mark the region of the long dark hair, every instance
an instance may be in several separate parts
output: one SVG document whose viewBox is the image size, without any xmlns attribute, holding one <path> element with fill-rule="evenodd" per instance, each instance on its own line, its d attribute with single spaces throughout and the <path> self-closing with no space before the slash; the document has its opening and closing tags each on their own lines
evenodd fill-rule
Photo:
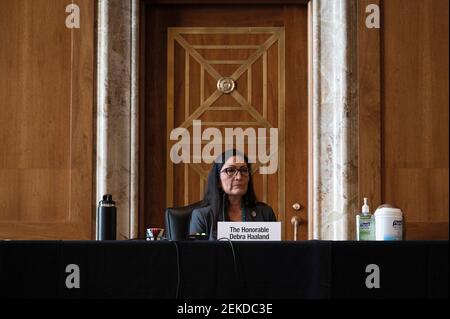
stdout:
<svg viewBox="0 0 450 319">
<path fill-rule="evenodd" d="M 227 218 L 225 212 L 227 211 L 228 203 L 228 196 L 219 185 L 221 184 L 220 173 L 226 161 L 231 157 L 238 156 L 243 158 L 249 170 L 247 193 L 243 197 L 243 205 L 249 209 L 255 209 L 257 201 L 254 189 L 251 171 L 251 165 L 248 160 L 247 156 L 238 150 L 234 149 L 230 149 L 222 153 L 215 161 L 209 173 L 208 177 L 207 186 L 203 200 L 202 206 L 210 206 L 216 219 L 217 220 L 222 219 L 222 220 Z"/>
</svg>

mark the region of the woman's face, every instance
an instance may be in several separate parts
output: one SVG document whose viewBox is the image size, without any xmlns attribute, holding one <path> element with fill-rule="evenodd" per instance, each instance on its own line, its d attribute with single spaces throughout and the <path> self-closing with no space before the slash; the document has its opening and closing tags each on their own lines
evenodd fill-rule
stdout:
<svg viewBox="0 0 450 319">
<path fill-rule="evenodd" d="M 237 156 L 232 156 L 225 162 L 220 173 L 221 186 L 223 190 L 227 195 L 242 196 L 246 194 L 248 186 L 249 178 L 249 174 L 247 165 L 243 157 Z"/>
</svg>

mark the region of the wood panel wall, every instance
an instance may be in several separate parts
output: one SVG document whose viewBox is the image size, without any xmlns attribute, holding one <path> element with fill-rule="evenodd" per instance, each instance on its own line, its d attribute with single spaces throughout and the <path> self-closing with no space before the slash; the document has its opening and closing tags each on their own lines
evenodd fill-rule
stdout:
<svg viewBox="0 0 450 319">
<path fill-rule="evenodd" d="M 69 0 L 1 0 L 0 5 L 0 214 L 0 239 L 90 239 L 92 235 L 92 174 L 94 50 L 94 0 L 79 0 L 75 3 L 80 7 L 81 24 L 79 29 L 67 29 L 66 24 L 66 6 L 73 2 Z"/>
<path fill-rule="evenodd" d="M 381 70 L 380 29 L 373 28 L 369 29 L 366 26 L 366 6 L 373 4 L 380 6 L 380 0 L 358 0 L 357 4 L 358 18 L 357 56 L 358 62 L 358 111 L 359 133 L 358 148 L 359 170 L 358 174 L 359 190 L 359 202 L 362 206 L 364 196 L 367 197 L 372 208 L 378 207 L 382 203 L 381 196 L 381 83 L 380 76 Z"/>
<path fill-rule="evenodd" d="M 448 238 L 449 196 L 449 102 L 448 95 L 449 81 L 448 72 L 449 0 L 424 1 L 420 0 L 384 0 L 383 5 L 384 18 L 382 76 L 383 85 L 382 104 L 382 138 L 383 142 L 382 155 L 382 196 L 385 201 L 402 208 L 407 218 L 407 238 L 416 239 L 431 239 Z"/>
<path fill-rule="evenodd" d="M 360 137 L 360 198 L 367 196 L 371 199 L 373 211 L 380 203 L 389 203 L 403 210 L 406 221 L 406 239 L 449 239 L 448 223 L 449 215 L 449 151 L 448 53 L 448 0 L 391 0 L 369 1 L 364 0 L 359 3 L 359 25 L 358 30 Z M 365 4 L 377 2 L 381 7 L 381 29 L 368 29 L 364 27 Z"/>
</svg>

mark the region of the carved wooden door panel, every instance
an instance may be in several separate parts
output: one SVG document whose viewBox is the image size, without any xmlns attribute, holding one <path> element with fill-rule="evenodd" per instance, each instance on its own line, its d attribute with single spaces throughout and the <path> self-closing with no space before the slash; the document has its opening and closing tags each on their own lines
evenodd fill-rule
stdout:
<svg viewBox="0 0 450 319">
<path fill-rule="evenodd" d="M 167 137 L 175 127 L 188 128 L 191 140 L 190 155 L 190 163 L 180 164 L 173 164 L 171 158 L 167 158 L 167 173 L 168 179 L 166 196 L 168 204 L 176 206 L 185 205 L 200 200 L 203 193 L 210 165 L 200 158 L 202 149 L 210 140 L 202 141 L 201 147 L 194 147 L 194 120 L 196 129 L 200 123 L 202 131 L 208 128 L 217 128 L 222 138 L 221 149 L 226 150 L 225 139 L 226 135 L 225 128 L 241 128 L 246 133 L 248 128 L 253 128 L 254 137 L 269 140 L 269 128 L 279 128 L 278 138 L 284 141 L 284 28 L 170 28 L 168 32 L 168 61 L 173 61 L 168 67 L 168 91 Z M 281 164 L 274 174 L 260 174 L 258 168 L 262 163 L 255 158 L 253 167 L 255 189 L 261 200 L 270 204 L 276 212 L 280 212 L 284 206 L 284 183 L 281 182 L 284 176 L 284 168 Z M 231 92 L 221 90 L 218 82 L 227 78 L 233 86 Z M 266 128 L 266 135 L 257 136 L 258 128 Z M 283 156 L 283 144 L 273 156 Z M 272 86 L 276 94 L 267 95 L 268 86 Z M 175 142 L 168 139 L 168 151 Z M 260 141 L 269 147 L 270 141 Z M 257 140 L 255 144 L 256 150 L 260 145 Z M 271 142 L 279 146 L 279 140 Z M 270 150 L 263 150 L 268 156 Z M 244 149 L 249 155 L 248 146 Z M 185 183 L 176 183 L 181 180 Z"/>
</svg>

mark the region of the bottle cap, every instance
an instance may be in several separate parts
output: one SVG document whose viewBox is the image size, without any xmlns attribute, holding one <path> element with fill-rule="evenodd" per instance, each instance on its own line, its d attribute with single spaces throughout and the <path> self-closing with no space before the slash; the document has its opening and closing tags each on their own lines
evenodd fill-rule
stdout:
<svg viewBox="0 0 450 319">
<path fill-rule="evenodd" d="M 384 206 L 386 207 L 379 207 L 375 212 L 375 217 L 392 217 L 402 219 L 402 217 L 403 213 L 402 213 L 401 209 L 393 207 L 388 207 Z"/>
<path fill-rule="evenodd" d="M 114 206 L 115 204 L 115 203 L 112 199 L 112 195 L 110 194 L 105 194 L 102 199 L 99 203 L 100 206 Z"/>
<path fill-rule="evenodd" d="M 364 205 L 362 207 L 362 213 L 364 214 L 368 214 L 369 212 L 369 207 L 367 203 L 368 199 L 366 198 L 364 198 Z"/>
</svg>

